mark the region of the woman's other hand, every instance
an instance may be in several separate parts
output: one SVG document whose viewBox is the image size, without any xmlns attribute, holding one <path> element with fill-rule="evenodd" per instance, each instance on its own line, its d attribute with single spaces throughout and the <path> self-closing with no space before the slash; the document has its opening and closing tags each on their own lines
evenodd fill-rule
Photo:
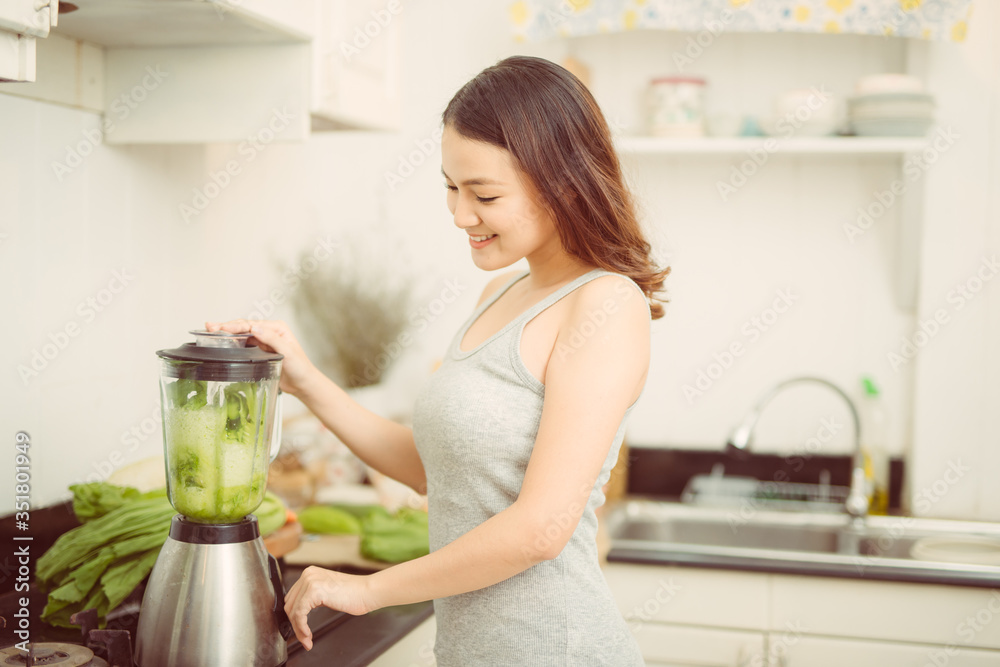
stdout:
<svg viewBox="0 0 1000 667">
<path fill-rule="evenodd" d="M 367 576 L 349 575 L 312 566 L 305 569 L 300 577 L 286 594 L 284 608 L 294 630 L 296 636 L 307 651 L 313 647 L 312 634 L 307 621 L 308 614 L 312 609 L 322 606 L 355 615 L 363 615 L 378 608 L 371 603 Z"/>
<path fill-rule="evenodd" d="M 279 386 L 281 390 L 299 398 L 308 384 L 320 373 L 308 358 L 297 340 L 283 321 L 256 321 L 250 322 L 244 319 L 238 319 L 225 322 L 206 322 L 206 329 L 211 332 L 220 330 L 232 333 L 252 333 L 247 345 L 256 345 L 266 352 L 275 352 L 284 356 Z"/>
</svg>

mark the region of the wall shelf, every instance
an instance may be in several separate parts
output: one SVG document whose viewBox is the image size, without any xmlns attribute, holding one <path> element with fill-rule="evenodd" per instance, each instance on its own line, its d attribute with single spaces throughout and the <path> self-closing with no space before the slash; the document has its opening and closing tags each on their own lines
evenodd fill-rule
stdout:
<svg viewBox="0 0 1000 667">
<path fill-rule="evenodd" d="M 774 154 L 821 155 L 900 155 L 921 150 L 928 144 L 924 137 L 727 137 L 683 138 L 671 138 L 636 136 L 624 136 L 616 138 L 616 146 L 622 155 L 687 155 L 698 154 L 721 155 L 741 155 L 753 150 L 762 149 Z"/>
</svg>

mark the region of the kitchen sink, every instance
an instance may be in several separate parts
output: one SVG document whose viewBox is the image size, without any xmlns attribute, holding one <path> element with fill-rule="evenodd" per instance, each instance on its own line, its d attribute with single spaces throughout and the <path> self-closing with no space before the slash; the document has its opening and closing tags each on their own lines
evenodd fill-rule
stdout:
<svg viewBox="0 0 1000 667">
<path fill-rule="evenodd" d="M 693 544 L 717 547 L 788 550 L 814 552 L 835 553 L 838 548 L 838 529 L 834 527 L 818 526 L 798 526 L 759 522 L 738 525 L 725 522 L 716 517 L 674 517 L 666 521 L 647 518 L 624 521 L 615 535 L 619 540 L 634 540 L 651 543 Z"/>
<path fill-rule="evenodd" d="M 608 561 L 652 562 L 656 563 L 904 581 L 917 581 L 994 587 L 1000 584 L 1000 524 L 872 515 L 859 524 L 845 514 L 756 510 L 751 504 L 730 509 L 645 500 L 629 500 L 610 508 L 605 523 L 611 543 Z M 969 547 L 958 551 L 929 550 L 918 547 L 928 544 Z"/>
</svg>

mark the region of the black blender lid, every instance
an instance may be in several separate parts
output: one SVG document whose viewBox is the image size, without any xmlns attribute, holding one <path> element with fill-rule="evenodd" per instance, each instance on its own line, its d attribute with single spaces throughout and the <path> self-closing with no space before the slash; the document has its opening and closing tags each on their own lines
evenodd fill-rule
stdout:
<svg viewBox="0 0 1000 667">
<path fill-rule="evenodd" d="M 234 334 L 222 331 L 210 332 L 203 330 L 193 330 L 188 332 L 195 336 L 197 342 L 184 344 L 176 348 L 160 350 L 156 353 L 159 357 L 179 361 L 235 363 L 265 363 L 283 360 L 283 355 L 265 351 L 256 346 L 246 346 L 246 341 L 252 334 Z"/>
</svg>

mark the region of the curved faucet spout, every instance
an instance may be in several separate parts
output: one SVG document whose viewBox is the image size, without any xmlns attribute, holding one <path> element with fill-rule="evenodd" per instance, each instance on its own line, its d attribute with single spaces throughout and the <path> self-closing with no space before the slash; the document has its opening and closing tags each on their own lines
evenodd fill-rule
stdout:
<svg viewBox="0 0 1000 667">
<path fill-rule="evenodd" d="M 856 407 L 851 399 L 840 387 L 825 379 L 811 376 L 803 376 L 789 379 L 781 382 L 766 392 L 735 429 L 727 440 L 727 450 L 749 452 L 755 427 L 765 407 L 782 390 L 790 385 L 802 383 L 818 383 L 831 389 L 843 399 L 849 409 L 854 425 L 854 447 L 850 493 L 845 505 L 846 511 L 856 519 L 864 519 L 868 512 L 869 502 L 866 488 L 865 462 L 860 443 L 860 421 Z"/>
</svg>

